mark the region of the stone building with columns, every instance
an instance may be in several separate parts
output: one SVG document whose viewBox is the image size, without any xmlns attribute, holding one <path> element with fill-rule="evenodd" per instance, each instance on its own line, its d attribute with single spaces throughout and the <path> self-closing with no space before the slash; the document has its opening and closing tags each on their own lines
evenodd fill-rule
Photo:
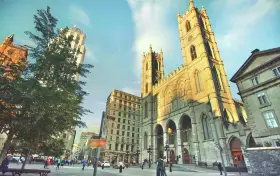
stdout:
<svg viewBox="0 0 280 176">
<path fill-rule="evenodd" d="M 174 163 L 184 164 L 193 163 L 204 162 L 209 165 L 216 161 L 221 161 L 221 156 L 216 144 L 222 147 L 226 165 L 238 164 L 243 162 L 242 150 L 242 146 L 246 146 L 251 137 L 250 129 L 246 125 L 246 115 L 242 103 L 233 100 L 232 95 L 224 67 L 212 29 L 205 9 L 198 10 L 195 6 L 193 0 L 190 0 L 190 6 L 184 15 L 177 15 L 183 61 L 183 64 L 167 76 L 164 76 L 163 59 L 163 50 L 158 53 L 153 51 L 152 46 L 150 46 L 149 51 L 142 56 L 142 91 L 141 98 L 142 102 L 141 154 L 141 160 L 149 159 L 148 149 L 152 148 L 151 160 L 155 161 L 160 155 L 167 156 L 168 160 Z M 168 145 L 168 152 L 165 151 L 165 145 Z M 166 133 L 169 129 L 170 134 Z"/>
</svg>

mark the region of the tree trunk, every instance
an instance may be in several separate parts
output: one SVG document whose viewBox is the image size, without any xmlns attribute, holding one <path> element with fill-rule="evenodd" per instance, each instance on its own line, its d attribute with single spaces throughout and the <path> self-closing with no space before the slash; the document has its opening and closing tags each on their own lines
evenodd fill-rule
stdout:
<svg viewBox="0 0 280 176">
<path fill-rule="evenodd" d="M 11 145 L 11 144 L 13 137 L 13 133 L 9 132 L 7 136 L 7 138 L 5 142 L 2 151 L 1 149 L 0 158 L 0 165 L 4 159 L 5 159 L 7 151 L 8 151 Z"/>
</svg>

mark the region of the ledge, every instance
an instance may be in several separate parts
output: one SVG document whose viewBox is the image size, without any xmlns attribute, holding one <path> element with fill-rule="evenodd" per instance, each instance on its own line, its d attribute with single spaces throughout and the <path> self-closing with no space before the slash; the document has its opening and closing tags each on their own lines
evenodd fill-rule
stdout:
<svg viewBox="0 0 280 176">
<path fill-rule="evenodd" d="M 256 148 L 247 148 L 246 150 L 252 151 L 255 150 L 280 150 L 280 147 L 258 147 Z"/>
</svg>

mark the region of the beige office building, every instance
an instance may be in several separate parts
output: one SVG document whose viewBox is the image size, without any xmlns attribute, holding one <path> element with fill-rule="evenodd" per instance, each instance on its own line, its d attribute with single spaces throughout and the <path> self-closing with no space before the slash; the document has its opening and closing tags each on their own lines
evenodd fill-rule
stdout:
<svg viewBox="0 0 280 176">
<path fill-rule="evenodd" d="M 86 36 L 81 30 L 75 27 L 71 28 L 70 28 L 66 35 L 68 36 L 73 35 L 73 40 L 71 44 L 71 47 L 76 50 L 76 54 L 75 55 L 77 58 L 77 65 L 83 64 L 86 50 L 85 48 L 85 44 L 84 44 Z M 72 151 L 73 146 L 76 134 L 76 130 L 74 129 L 77 127 L 74 127 L 74 128 L 66 132 L 64 135 L 66 146 L 66 152 Z M 76 79 L 78 80 L 79 79 L 79 75 L 76 75 Z"/>
<path fill-rule="evenodd" d="M 133 162 L 137 162 L 137 155 L 136 153 L 138 149 L 140 141 L 140 97 L 124 92 L 117 90 L 113 90 L 109 96 L 107 100 L 106 108 L 106 112 L 104 122 L 104 128 L 106 131 L 107 146 L 104 152 L 104 160 L 111 162 L 116 162 L 120 161 L 127 162 L 127 157 L 129 163 Z M 128 150 L 128 155 L 126 154 Z"/>
<path fill-rule="evenodd" d="M 258 49 L 254 50 L 250 56 L 232 78 L 231 81 L 237 84 L 239 91 L 239 93 L 243 100 L 245 108 L 247 112 L 248 118 L 248 125 L 252 130 L 252 134 L 256 144 L 260 146 L 280 146 L 280 77 L 280 48 L 268 49 L 270 50 L 259 51 Z M 250 143 L 254 143 L 253 138 Z"/>
</svg>

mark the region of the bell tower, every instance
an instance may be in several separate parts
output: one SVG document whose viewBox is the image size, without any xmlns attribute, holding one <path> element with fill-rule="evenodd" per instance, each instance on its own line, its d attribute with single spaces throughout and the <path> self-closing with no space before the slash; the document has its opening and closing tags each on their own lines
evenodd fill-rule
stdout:
<svg viewBox="0 0 280 176">
<path fill-rule="evenodd" d="M 195 7 L 194 0 L 189 0 L 189 8 L 183 15 L 177 14 L 179 32 L 180 36 L 181 47 L 184 65 L 194 72 L 195 72 L 194 76 L 196 80 L 196 82 L 200 82 L 199 79 L 205 79 L 203 83 L 195 83 L 196 90 L 195 91 L 196 96 L 202 98 L 203 94 L 209 96 L 213 108 L 212 110 L 216 112 L 216 116 L 222 116 L 223 112 L 227 109 L 231 111 L 233 119 L 229 121 L 238 121 L 238 117 L 229 85 L 226 75 L 224 67 L 212 29 L 209 18 L 206 11 L 204 7 L 200 10 Z"/>
<path fill-rule="evenodd" d="M 143 53 L 142 58 L 142 96 L 143 98 L 149 95 L 152 91 L 153 85 L 157 84 L 160 80 L 164 79 L 163 60 L 163 54 L 162 50 L 158 53 L 154 52 L 151 45 L 150 45 L 148 53 Z"/>
</svg>

